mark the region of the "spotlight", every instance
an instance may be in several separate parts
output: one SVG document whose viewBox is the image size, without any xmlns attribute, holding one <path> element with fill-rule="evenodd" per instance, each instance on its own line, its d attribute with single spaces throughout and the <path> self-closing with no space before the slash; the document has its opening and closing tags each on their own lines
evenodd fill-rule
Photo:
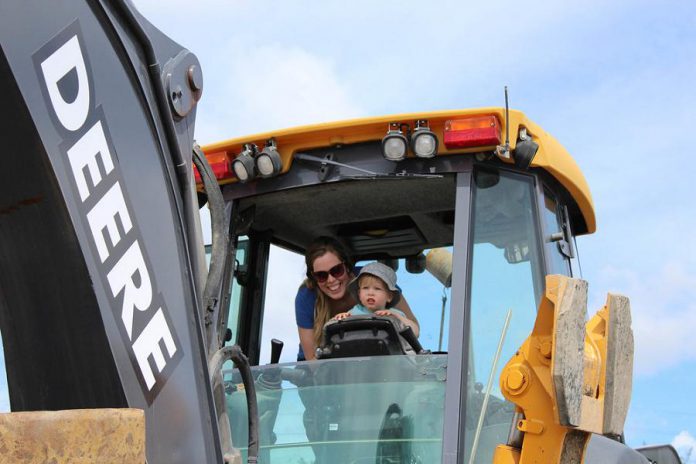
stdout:
<svg viewBox="0 0 696 464">
<path fill-rule="evenodd" d="M 411 148 L 416 155 L 421 158 L 432 158 L 437 154 L 438 144 L 438 140 L 434 133 L 429 128 L 427 120 L 418 120 L 414 131 L 411 137 Z"/>
<path fill-rule="evenodd" d="M 274 140 L 270 139 L 264 148 L 256 157 L 255 164 L 256 162 L 256 168 L 261 177 L 265 178 L 274 176 L 278 174 L 282 167 L 282 162 Z"/>
<path fill-rule="evenodd" d="M 394 161 L 399 161 L 404 159 L 407 151 L 408 143 L 407 139 L 403 134 L 401 130 L 401 125 L 398 123 L 390 123 L 388 127 L 388 131 L 386 135 L 382 140 L 382 154 L 387 160 Z"/>
<path fill-rule="evenodd" d="M 410 273 L 415 274 L 419 274 L 423 272 L 426 268 L 426 256 L 421 252 L 415 255 L 410 256 L 405 259 L 405 264 L 406 270 Z"/>
<path fill-rule="evenodd" d="M 519 138 L 516 145 L 514 153 L 514 159 L 515 165 L 519 168 L 526 170 L 529 168 L 537 152 L 539 147 L 538 143 L 534 142 L 531 136 L 528 135 L 525 128 L 521 128 L 519 134 Z"/>
<path fill-rule="evenodd" d="M 232 163 L 232 167 L 239 181 L 245 183 L 254 179 L 256 175 L 255 163 L 254 158 L 256 147 L 252 144 L 245 144 L 241 152 Z"/>
</svg>

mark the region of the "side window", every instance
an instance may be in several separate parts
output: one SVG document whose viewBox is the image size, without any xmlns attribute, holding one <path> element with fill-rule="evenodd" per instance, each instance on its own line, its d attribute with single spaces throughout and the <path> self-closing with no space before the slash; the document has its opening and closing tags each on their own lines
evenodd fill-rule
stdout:
<svg viewBox="0 0 696 464">
<path fill-rule="evenodd" d="M 481 464 L 492 462 L 496 444 L 507 441 L 515 407 L 504 399 L 497 380 L 505 364 L 524 341 L 534 325 L 539 301 L 543 288 L 543 268 L 538 221 L 535 204 L 537 200 L 534 179 L 530 176 L 480 169 L 475 172 L 472 230 L 473 236 L 470 282 L 471 294 L 470 311 L 469 364 L 467 383 L 467 401 L 466 438 L 467 455 L 473 454 L 475 437 L 480 433 L 473 463 Z M 499 348 L 499 344 L 504 335 L 504 342 Z M 468 456 L 465 462 L 471 462 Z"/>
<path fill-rule="evenodd" d="M 547 256 L 549 274 L 559 274 L 570 276 L 570 267 L 569 258 L 571 254 L 570 250 L 571 244 L 565 239 L 567 238 L 563 228 L 563 214 L 560 206 L 555 197 L 546 187 L 544 190 L 544 206 L 542 214 L 544 219 L 544 244 Z"/>
<path fill-rule="evenodd" d="M 230 295 L 228 307 L 228 312 L 227 327 L 231 332 L 231 338 L 224 345 L 231 345 L 235 343 L 237 336 L 239 321 L 239 314 L 241 293 L 241 289 L 238 279 L 242 281 L 245 277 L 245 271 L 247 264 L 247 247 L 248 239 L 245 237 L 240 237 L 238 241 L 235 262 L 236 277 L 232 275 L 229 283 L 230 287 L 229 291 Z M 205 245 L 206 259 L 206 264 L 210 265 L 211 245 Z"/>
<path fill-rule="evenodd" d="M 305 277 L 305 264 L 303 255 L 286 250 L 271 244 L 270 249 L 261 335 L 259 364 L 262 365 L 270 362 L 271 354 L 271 340 L 275 338 L 281 340 L 284 344 L 280 362 L 296 362 L 299 346 L 299 337 L 296 324 L 294 303 L 297 292 Z"/>
</svg>

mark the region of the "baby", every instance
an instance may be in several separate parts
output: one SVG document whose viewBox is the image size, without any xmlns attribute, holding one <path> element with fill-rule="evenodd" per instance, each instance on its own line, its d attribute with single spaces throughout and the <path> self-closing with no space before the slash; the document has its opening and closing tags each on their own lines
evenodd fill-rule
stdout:
<svg viewBox="0 0 696 464">
<path fill-rule="evenodd" d="M 400 291 L 396 285 L 396 275 L 393 269 L 379 262 L 373 262 L 363 267 L 358 276 L 349 283 L 348 289 L 360 303 L 347 312 L 337 314 L 333 319 L 340 320 L 355 315 L 370 315 L 394 317 L 413 330 L 416 331 L 416 324 L 405 316 L 403 312 L 397 309 L 389 309 L 400 300 Z"/>
</svg>

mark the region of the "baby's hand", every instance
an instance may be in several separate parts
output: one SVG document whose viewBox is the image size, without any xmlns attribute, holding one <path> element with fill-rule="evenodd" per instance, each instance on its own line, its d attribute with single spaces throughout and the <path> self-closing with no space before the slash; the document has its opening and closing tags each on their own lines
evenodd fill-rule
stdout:
<svg viewBox="0 0 696 464">
<path fill-rule="evenodd" d="M 395 315 L 389 310 L 384 309 L 386 310 L 379 310 L 374 312 L 375 315 L 380 316 L 391 316 Z"/>
<path fill-rule="evenodd" d="M 332 320 L 341 320 L 351 316 L 349 312 L 342 312 L 344 313 L 340 313 L 333 317 Z"/>
</svg>

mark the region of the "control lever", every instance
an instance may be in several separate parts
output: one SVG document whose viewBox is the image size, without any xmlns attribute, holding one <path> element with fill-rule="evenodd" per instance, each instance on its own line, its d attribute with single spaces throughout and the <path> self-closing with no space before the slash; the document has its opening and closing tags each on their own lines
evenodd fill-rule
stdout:
<svg viewBox="0 0 696 464">
<path fill-rule="evenodd" d="M 268 368 L 259 376 L 258 380 L 259 386 L 265 389 L 279 389 L 282 381 L 281 376 L 280 368 Z M 284 344 L 282 341 L 274 338 L 271 342 L 272 347 L 270 365 L 278 364 Z"/>
<path fill-rule="evenodd" d="M 407 327 L 401 331 L 400 330 L 400 335 L 407 341 L 417 354 L 429 354 L 431 350 L 424 350 L 422 346 L 415 335 L 411 327 Z"/>
<path fill-rule="evenodd" d="M 283 342 L 275 338 L 271 340 L 272 347 L 270 364 L 278 364 L 284 344 Z"/>
</svg>

